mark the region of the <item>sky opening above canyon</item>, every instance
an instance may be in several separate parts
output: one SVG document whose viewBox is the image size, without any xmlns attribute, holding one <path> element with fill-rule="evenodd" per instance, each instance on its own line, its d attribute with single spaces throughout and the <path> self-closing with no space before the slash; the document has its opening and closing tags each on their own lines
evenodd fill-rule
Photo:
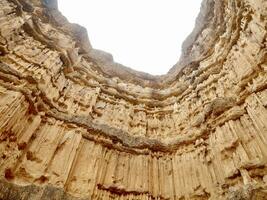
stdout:
<svg viewBox="0 0 267 200">
<path fill-rule="evenodd" d="M 192 31 L 195 25 L 195 21 L 199 12 L 202 0 L 74 0 L 58 0 L 59 9 L 70 22 L 80 24 L 86 28 L 93 48 L 102 50 L 112 54 L 115 62 L 117 62 L 138 71 L 146 72 L 155 75 L 161 75 L 167 73 L 170 68 L 177 63 L 181 54 L 182 43 Z"/>
</svg>

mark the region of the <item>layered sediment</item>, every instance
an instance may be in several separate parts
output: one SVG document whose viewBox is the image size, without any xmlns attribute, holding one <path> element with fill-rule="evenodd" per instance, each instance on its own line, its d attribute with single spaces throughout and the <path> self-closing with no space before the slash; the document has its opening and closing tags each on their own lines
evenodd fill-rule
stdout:
<svg viewBox="0 0 267 200">
<path fill-rule="evenodd" d="M 110 199 L 131 200 L 160 199 L 164 200 L 247 199 L 266 199 L 267 193 L 267 39 L 267 0 L 204 0 L 193 31 L 183 44 L 183 52 L 179 61 L 166 75 L 154 76 L 133 70 L 114 62 L 111 55 L 92 48 L 85 29 L 78 25 L 69 23 L 59 11 L 55 0 L 0 0 L 0 199 Z"/>
</svg>

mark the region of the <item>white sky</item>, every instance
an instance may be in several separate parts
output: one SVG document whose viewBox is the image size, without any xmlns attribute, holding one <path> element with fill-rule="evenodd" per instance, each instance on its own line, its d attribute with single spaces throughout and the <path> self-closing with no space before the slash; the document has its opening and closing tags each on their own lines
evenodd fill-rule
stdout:
<svg viewBox="0 0 267 200">
<path fill-rule="evenodd" d="M 201 4 L 201 0 L 58 0 L 60 10 L 68 19 L 71 22 L 77 23 L 87 28 L 89 38 L 93 48 L 102 50 L 112 54 L 115 61 L 131 68 L 141 71 L 156 75 L 165 74 L 179 59 L 181 52 L 181 46 L 186 37 L 190 34 L 193 29 Z"/>
</svg>

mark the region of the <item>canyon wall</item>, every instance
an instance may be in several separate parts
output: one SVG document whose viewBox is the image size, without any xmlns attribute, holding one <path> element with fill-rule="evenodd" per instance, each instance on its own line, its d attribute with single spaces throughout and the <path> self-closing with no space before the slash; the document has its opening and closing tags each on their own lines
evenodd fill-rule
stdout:
<svg viewBox="0 0 267 200">
<path fill-rule="evenodd" d="M 255 199 L 267 199 L 267 36 L 267 0 L 204 0 L 195 28 L 183 45 L 183 53 L 179 61 L 166 75 L 154 76 L 133 70 L 114 62 L 111 55 L 92 48 L 85 29 L 78 25 L 69 23 L 57 9 L 57 2 L 52 0 L 0 0 L 0 199 L 79 199 L 162 200 Z"/>
</svg>

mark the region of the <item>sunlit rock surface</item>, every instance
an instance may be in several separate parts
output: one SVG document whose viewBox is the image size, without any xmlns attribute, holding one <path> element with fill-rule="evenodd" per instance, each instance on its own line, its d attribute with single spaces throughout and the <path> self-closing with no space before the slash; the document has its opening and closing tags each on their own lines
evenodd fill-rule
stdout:
<svg viewBox="0 0 267 200">
<path fill-rule="evenodd" d="M 52 0 L 0 0 L 0 199 L 101 199 L 140 200 L 155 199 L 186 200 L 229 199 L 233 200 L 250 199 L 267 199 L 267 19 L 267 0 L 204 0 L 195 28 L 183 45 L 183 53 L 179 62 L 164 76 L 154 76 L 133 70 L 114 62 L 110 54 L 92 49 L 85 29 L 75 24 L 70 24 L 57 9 L 57 2 Z"/>
</svg>

